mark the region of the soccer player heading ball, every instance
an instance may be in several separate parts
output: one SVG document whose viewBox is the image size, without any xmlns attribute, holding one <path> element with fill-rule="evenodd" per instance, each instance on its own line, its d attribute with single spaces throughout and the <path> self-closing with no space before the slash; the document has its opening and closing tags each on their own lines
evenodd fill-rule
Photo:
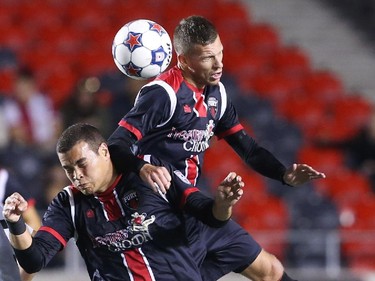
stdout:
<svg viewBox="0 0 375 281">
<path fill-rule="evenodd" d="M 155 164 L 159 158 L 171 163 L 194 184 L 198 181 L 202 168 L 205 150 L 209 148 L 209 141 L 214 135 L 225 140 L 250 167 L 264 176 L 277 180 L 288 186 L 295 186 L 326 176 L 306 164 L 293 164 L 287 168 L 266 149 L 257 144 L 244 130 L 224 85 L 220 81 L 223 70 L 223 46 L 215 26 L 205 18 L 200 16 L 191 16 L 180 21 L 174 32 L 173 43 L 177 59 L 177 65 L 160 75 L 141 89 L 136 99 L 135 105 L 123 118 L 109 140 L 110 149 L 115 163 L 120 163 L 125 159 L 151 188 L 157 187 L 164 192 L 169 188 L 170 176 L 166 169 Z M 215 234 L 206 233 L 202 242 L 199 238 L 191 241 L 191 247 L 196 255 L 196 260 L 205 255 L 201 270 L 204 280 L 216 280 L 231 271 L 237 272 L 253 280 L 292 280 L 284 272 L 283 267 L 276 257 L 264 250 L 234 222 L 230 221 L 225 227 L 215 230 Z"/>
</svg>

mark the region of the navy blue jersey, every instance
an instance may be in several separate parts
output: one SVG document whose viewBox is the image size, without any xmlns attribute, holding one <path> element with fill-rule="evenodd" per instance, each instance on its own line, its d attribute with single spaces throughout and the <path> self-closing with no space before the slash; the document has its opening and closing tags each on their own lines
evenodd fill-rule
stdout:
<svg viewBox="0 0 375 281">
<path fill-rule="evenodd" d="M 215 135 L 220 138 L 238 132 L 243 128 L 239 122 L 237 114 L 227 95 L 226 91 L 222 83 L 215 86 L 207 86 L 201 91 L 186 82 L 183 78 L 180 70 L 176 66 L 143 87 L 136 98 L 135 105 L 118 124 L 132 132 L 138 139 L 137 144 L 138 148 L 137 155 L 151 155 L 171 163 L 185 175 L 192 184 L 196 184 L 197 180 L 202 168 L 204 151 L 209 147 L 210 139 Z"/>
<path fill-rule="evenodd" d="M 206 197 L 181 176 L 179 172 L 173 173 L 173 184 L 166 197 L 153 192 L 139 177 L 134 174 L 119 177 L 113 185 L 105 193 L 98 196 L 86 196 L 71 186 L 65 188 L 57 196 L 49 206 L 43 218 L 43 225 L 37 233 L 33 242 L 42 253 L 45 265 L 56 252 L 62 249 L 70 238 L 74 238 L 87 267 L 91 280 L 122 280 L 201 280 L 199 269 L 196 261 L 192 255 L 187 243 L 184 220 L 183 209 L 188 213 L 202 207 L 201 213 L 208 212 L 204 217 L 212 217 L 211 208 L 207 208 L 214 201 L 210 198 Z M 188 200 L 197 196 L 193 203 Z M 198 202 L 207 202 L 204 204 Z"/>
<path fill-rule="evenodd" d="M 225 88 L 222 83 L 207 86 L 201 91 L 186 82 L 178 68 L 174 67 L 143 87 L 138 94 L 134 106 L 119 123 L 120 129 L 125 128 L 125 130 L 116 130 L 110 139 L 110 148 L 113 144 L 117 149 L 111 154 L 117 156 L 119 165 L 125 158 L 128 150 L 122 150 L 121 146 L 126 146 L 129 141 L 128 130 L 135 136 L 136 140 L 133 153 L 154 165 L 160 166 L 159 159 L 172 163 L 195 186 L 202 169 L 204 153 L 209 147 L 211 138 L 215 135 L 219 138 L 234 136 L 243 130 L 234 107 L 227 95 Z M 189 241 L 190 249 L 199 265 L 203 281 L 216 280 L 230 272 L 241 272 L 254 261 L 261 251 L 261 247 L 248 233 L 232 220 L 222 227 L 213 229 L 190 216 L 186 222 L 186 237 Z M 256 146 L 249 138 L 249 144 L 243 145 L 251 150 Z M 261 158 L 262 165 L 268 162 L 268 158 Z M 250 155 L 250 150 L 245 153 Z"/>
</svg>

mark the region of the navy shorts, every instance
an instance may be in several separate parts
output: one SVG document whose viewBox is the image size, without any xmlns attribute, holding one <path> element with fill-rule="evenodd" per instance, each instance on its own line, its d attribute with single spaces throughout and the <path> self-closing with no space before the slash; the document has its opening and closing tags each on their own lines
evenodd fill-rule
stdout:
<svg viewBox="0 0 375 281">
<path fill-rule="evenodd" d="M 186 222 L 187 228 L 187 236 L 189 240 L 189 244 L 193 254 L 200 267 L 203 280 L 216 280 L 231 272 L 235 272 L 240 273 L 250 265 L 257 257 L 261 251 L 260 245 L 239 225 L 235 221 L 231 220 L 224 226 L 220 228 L 212 228 L 193 218 L 189 217 Z"/>
</svg>

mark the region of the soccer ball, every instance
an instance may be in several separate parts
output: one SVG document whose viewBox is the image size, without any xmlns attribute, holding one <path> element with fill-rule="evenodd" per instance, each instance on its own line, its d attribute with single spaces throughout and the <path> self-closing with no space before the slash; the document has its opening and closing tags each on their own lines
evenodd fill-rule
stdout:
<svg viewBox="0 0 375 281">
<path fill-rule="evenodd" d="M 114 38 L 112 48 L 112 53 L 114 61 L 119 70 L 131 78 L 140 79 L 148 79 L 156 76 L 165 70 L 170 64 L 172 57 L 172 45 L 170 37 L 164 28 L 160 25 L 153 21 L 145 19 L 138 19 L 125 24 L 117 33 Z"/>
</svg>

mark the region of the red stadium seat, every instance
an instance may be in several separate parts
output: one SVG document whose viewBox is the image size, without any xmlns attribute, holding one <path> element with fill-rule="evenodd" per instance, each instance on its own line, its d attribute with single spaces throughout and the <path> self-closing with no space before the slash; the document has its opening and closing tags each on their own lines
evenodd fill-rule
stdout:
<svg viewBox="0 0 375 281">
<path fill-rule="evenodd" d="M 346 120 L 336 118 L 335 116 L 331 117 L 323 118 L 321 124 L 314 124 L 316 125 L 310 129 L 308 137 L 313 138 L 320 138 L 332 140 L 334 141 L 345 140 L 355 135 L 360 127 L 355 126 L 351 126 Z"/>
<path fill-rule="evenodd" d="M 296 46 L 288 46 L 290 47 L 279 48 L 273 57 L 273 63 L 275 70 L 282 73 L 287 77 L 302 77 L 306 75 L 310 72 L 310 59 L 301 49 Z"/>
<path fill-rule="evenodd" d="M 341 207 L 341 218 L 350 216 L 349 223 L 342 225 L 340 232 L 343 243 L 342 244 L 342 251 L 351 269 L 360 269 L 375 270 L 375 241 L 374 237 L 375 233 L 375 219 L 374 215 L 375 211 L 375 198 L 372 194 L 365 197 L 361 200 Z"/>
<path fill-rule="evenodd" d="M 304 95 L 300 96 L 295 95 L 284 102 L 277 105 L 276 108 L 277 112 L 299 127 L 303 132 L 306 136 L 310 136 L 316 131 L 314 131 L 317 126 L 323 126 L 326 119 L 327 112 L 327 105 L 323 100 L 314 98 L 310 98 Z"/>
<path fill-rule="evenodd" d="M 251 201 L 241 200 L 235 207 L 237 220 L 260 244 L 266 250 L 276 255 L 279 259 L 283 260 L 287 244 L 286 239 L 287 232 L 289 225 L 289 214 L 285 204 L 282 200 L 273 197 L 269 197 L 265 200 Z"/>
<path fill-rule="evenodd" d="M 11 94 L 13 91 L 13 83 L 14 79 L 16 76 L 16 72 L 14 68 L 0 68 L 0 82 L 1 80 L 0 87 L 0 95 L 11 95 Z"/>
<path fill-rule="evenodd" d="M 305 76 L 304 81 L 305 92 L 308 97 L 323 100 L 327 102 L 333 102 L 338 99 L 342 97 L 344 91 L 342 81 L 335 75 L 331 72 L 327 71 L 315 71 Z"/>
<path fill-rule="evenodd" d="M 253 89 L 259 96 L 268 100 L 272 102 L 276 106 L 280 103 L 288 102 L 297 89 L 295 88 L 296 84 L 281 73 L 274 72 L 272 73 L 267 73 L 256 76 L 253 80 Z"/>
<path fill-rule="evenodd" d="M 306 163 L 310 165 L 316 169 L 325 173 L 329 175 L 338 169 L 338 167 L 343 167 L 344 163 L 344 155 L 340 150 L 319 148 L 312 146 L 304 146 L 298 151 L 297 159 L 299 163 Z M 327 180 L 323 180 L 319 182 L 325 183 Z"/>
<path fill-rule="evenodd" d="M 244 45 L 248 50 L 250 52 L 254 52 L 258 54 L 271 55 L 275 53 L 277 49 L 281 46 L 280 38 L 278 33 L 273 26 L 265 23 L 259 23 L 250 25 L 247 29 L 246 33 L 242 34 L 243 38 Z"/>
<path fill-rule="evenodd" d="M 341 209 L 351 204 L 355 205 L 362 201 L 366 197 L 371 197 L 372 195 L 370 184 L 367 178 L 361 174 L 343 167 L 337 169 L 338 165 L 335 170 L 326 173 L 327 178 L 323 180 L 315 182 L 315 184 L 317 191 L 329 197 Z M 324 156 L 323 154 L 321 160 Z"/>
<path fill-rule="evenodd" d="M 360 95 L 348 95 L 343 98 L 336 100 L 332 105 L 332 111 L 335 118 L 346 124 L 346 126 L 353 128 L 354 130 L 359 129 L 368 124 L 373 111 L 373 107 L 370 102 L 366 100 Z"/>
</svg>

